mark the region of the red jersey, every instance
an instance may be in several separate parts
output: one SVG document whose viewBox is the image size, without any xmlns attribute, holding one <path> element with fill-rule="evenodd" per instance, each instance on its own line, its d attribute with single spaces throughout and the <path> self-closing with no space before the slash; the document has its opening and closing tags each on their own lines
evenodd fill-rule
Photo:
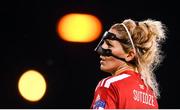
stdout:
<svg viewBox="0 0 180 110">
<path fill-rule="evenodd" d="M 146 87 L 141 78 L 139 74 L 133 71 L 127 70 L 116 76 L 112 76 L 102 79 L 98 84 L 96 88 L 93 101 L 91 107 L 93 109 L 132 109 L 130 108 L 136 109 L 140 109 L 144 108 L 149 109 L 147 108 L 157 109 L 158 107 L 158 103 L 156 98 L 153 93 L 152 89 Z"/>
</svg>

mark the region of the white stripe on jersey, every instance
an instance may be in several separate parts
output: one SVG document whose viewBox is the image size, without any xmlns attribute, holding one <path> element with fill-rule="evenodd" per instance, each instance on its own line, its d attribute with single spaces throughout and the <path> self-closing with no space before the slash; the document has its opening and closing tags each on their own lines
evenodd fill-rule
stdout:
<svg viewBox="0 0 180 110">
<path fill-rule="evenodd" d="M 99 86 L 100 85 L 102 81 L 100 81 L 96 87 L 95 90 L 96 91 Z"/>
<path fill-rule="evenodd" d="M 106 81 L 104 87 L 109 88 L 110 84 L 116 81 L 121 80 L 130 76 L 131 75 L 125 74 L 121 74 L 123 75 L 119 75 L 111 78 Z"/>
<path fill-rule="evenodd" d="M 100 87 L 103 86 L 104 82 L 108 77 L 103 79 L 101 84 Z"/>
<path fill-rule="evenodd" d="M 106 79 L 110 77 L 108 77 L 103 79 L 98 83 L 98 85 L 96 87 L 95 92 L 99 86 L 100 87 L 101 87 Z"/>
</svg>

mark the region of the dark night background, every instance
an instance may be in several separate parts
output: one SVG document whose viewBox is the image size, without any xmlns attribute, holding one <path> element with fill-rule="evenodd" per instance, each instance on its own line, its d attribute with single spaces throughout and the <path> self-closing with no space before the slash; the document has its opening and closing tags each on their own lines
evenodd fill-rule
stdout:
<svg viewBox="0 0 180 110">
<path fill-rule="evenodd" d="M 179 21 L 178 10 L 175 2 L 161 2 L 145 0 L 140 2 L 135 1 L 109 0 L 109 2 L 94 0 L 35 0 L 37 1 L 29 0 L 23 0 L 19 1 L 5 1 L 0 3 L 0 52 L 1 59 L 0 64 L 0 108 L 89 108 L 92 100 L 95 87 L 99 80 L 109 75 L 99 70 L 99 57 L 93 51 L 100 39 L 90 43 L 71 43 L 60 40 L 56 32 L 56 26 L 59 19 L 64 15 L 70 13 L 88 13 L 97 16 L 101 21 L 103 25 L 103 32 L 109 28 L 114 22 L 120 22 L 125 19 L 130 18 L 136 20 L 142 20 L 150 18 L 162 21 L 166 25 L 168 29 L 167 33 L 168 39 L 163 45 L 163 49 L 165 57 L 164 61 L 160 67 L 155 72 L 160 85 L 161 97 L 159 100 L 159 108 L 180 108 L 179 96 L 179 74 L 178 70 L 180 58 L 179 52 L 180 48 L 179 43 L 180 39 L 179 32 Z M 43 99 L 35 103 L 28 102 L 21 97 L 17 88 L 17 82 L 22 73 L 30 69 L 34 69 L 42 73 L 47 82 L 47 91 Z"/>
</svg>

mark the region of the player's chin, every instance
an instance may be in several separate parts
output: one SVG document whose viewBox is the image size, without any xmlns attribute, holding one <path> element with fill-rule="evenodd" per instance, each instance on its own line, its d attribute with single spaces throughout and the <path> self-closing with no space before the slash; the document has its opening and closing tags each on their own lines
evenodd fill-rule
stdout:
<svg viewBox="0 0 180 110">
<path fill-rule="evenodd" d="M 100 68 L 103 72 L 105 70 L 105 66 L 102 64 L 101 63 Z"/>
<path fill-rule="evenodd" d="M 101 64 L 100 69 L 105 72 L 108 72 L 108 69 L 106 65 Z"/>
</svg>

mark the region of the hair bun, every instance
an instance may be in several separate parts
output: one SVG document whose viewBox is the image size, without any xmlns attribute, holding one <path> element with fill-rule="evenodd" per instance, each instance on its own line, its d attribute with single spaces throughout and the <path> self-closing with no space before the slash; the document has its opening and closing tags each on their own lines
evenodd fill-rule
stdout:
<svg viewBox="0 0 180 110">
<path fill-rule="evenodd" d="M 148 27 L 151 34 L 155 36 L 158 41 L 162 40 L 166 38 L 165 34 L 166 26 L 159 21 L 154 20 L 150 19 L 148 19 L 141 22 L 144 23 L 148 26 Z"/>
</svg>

